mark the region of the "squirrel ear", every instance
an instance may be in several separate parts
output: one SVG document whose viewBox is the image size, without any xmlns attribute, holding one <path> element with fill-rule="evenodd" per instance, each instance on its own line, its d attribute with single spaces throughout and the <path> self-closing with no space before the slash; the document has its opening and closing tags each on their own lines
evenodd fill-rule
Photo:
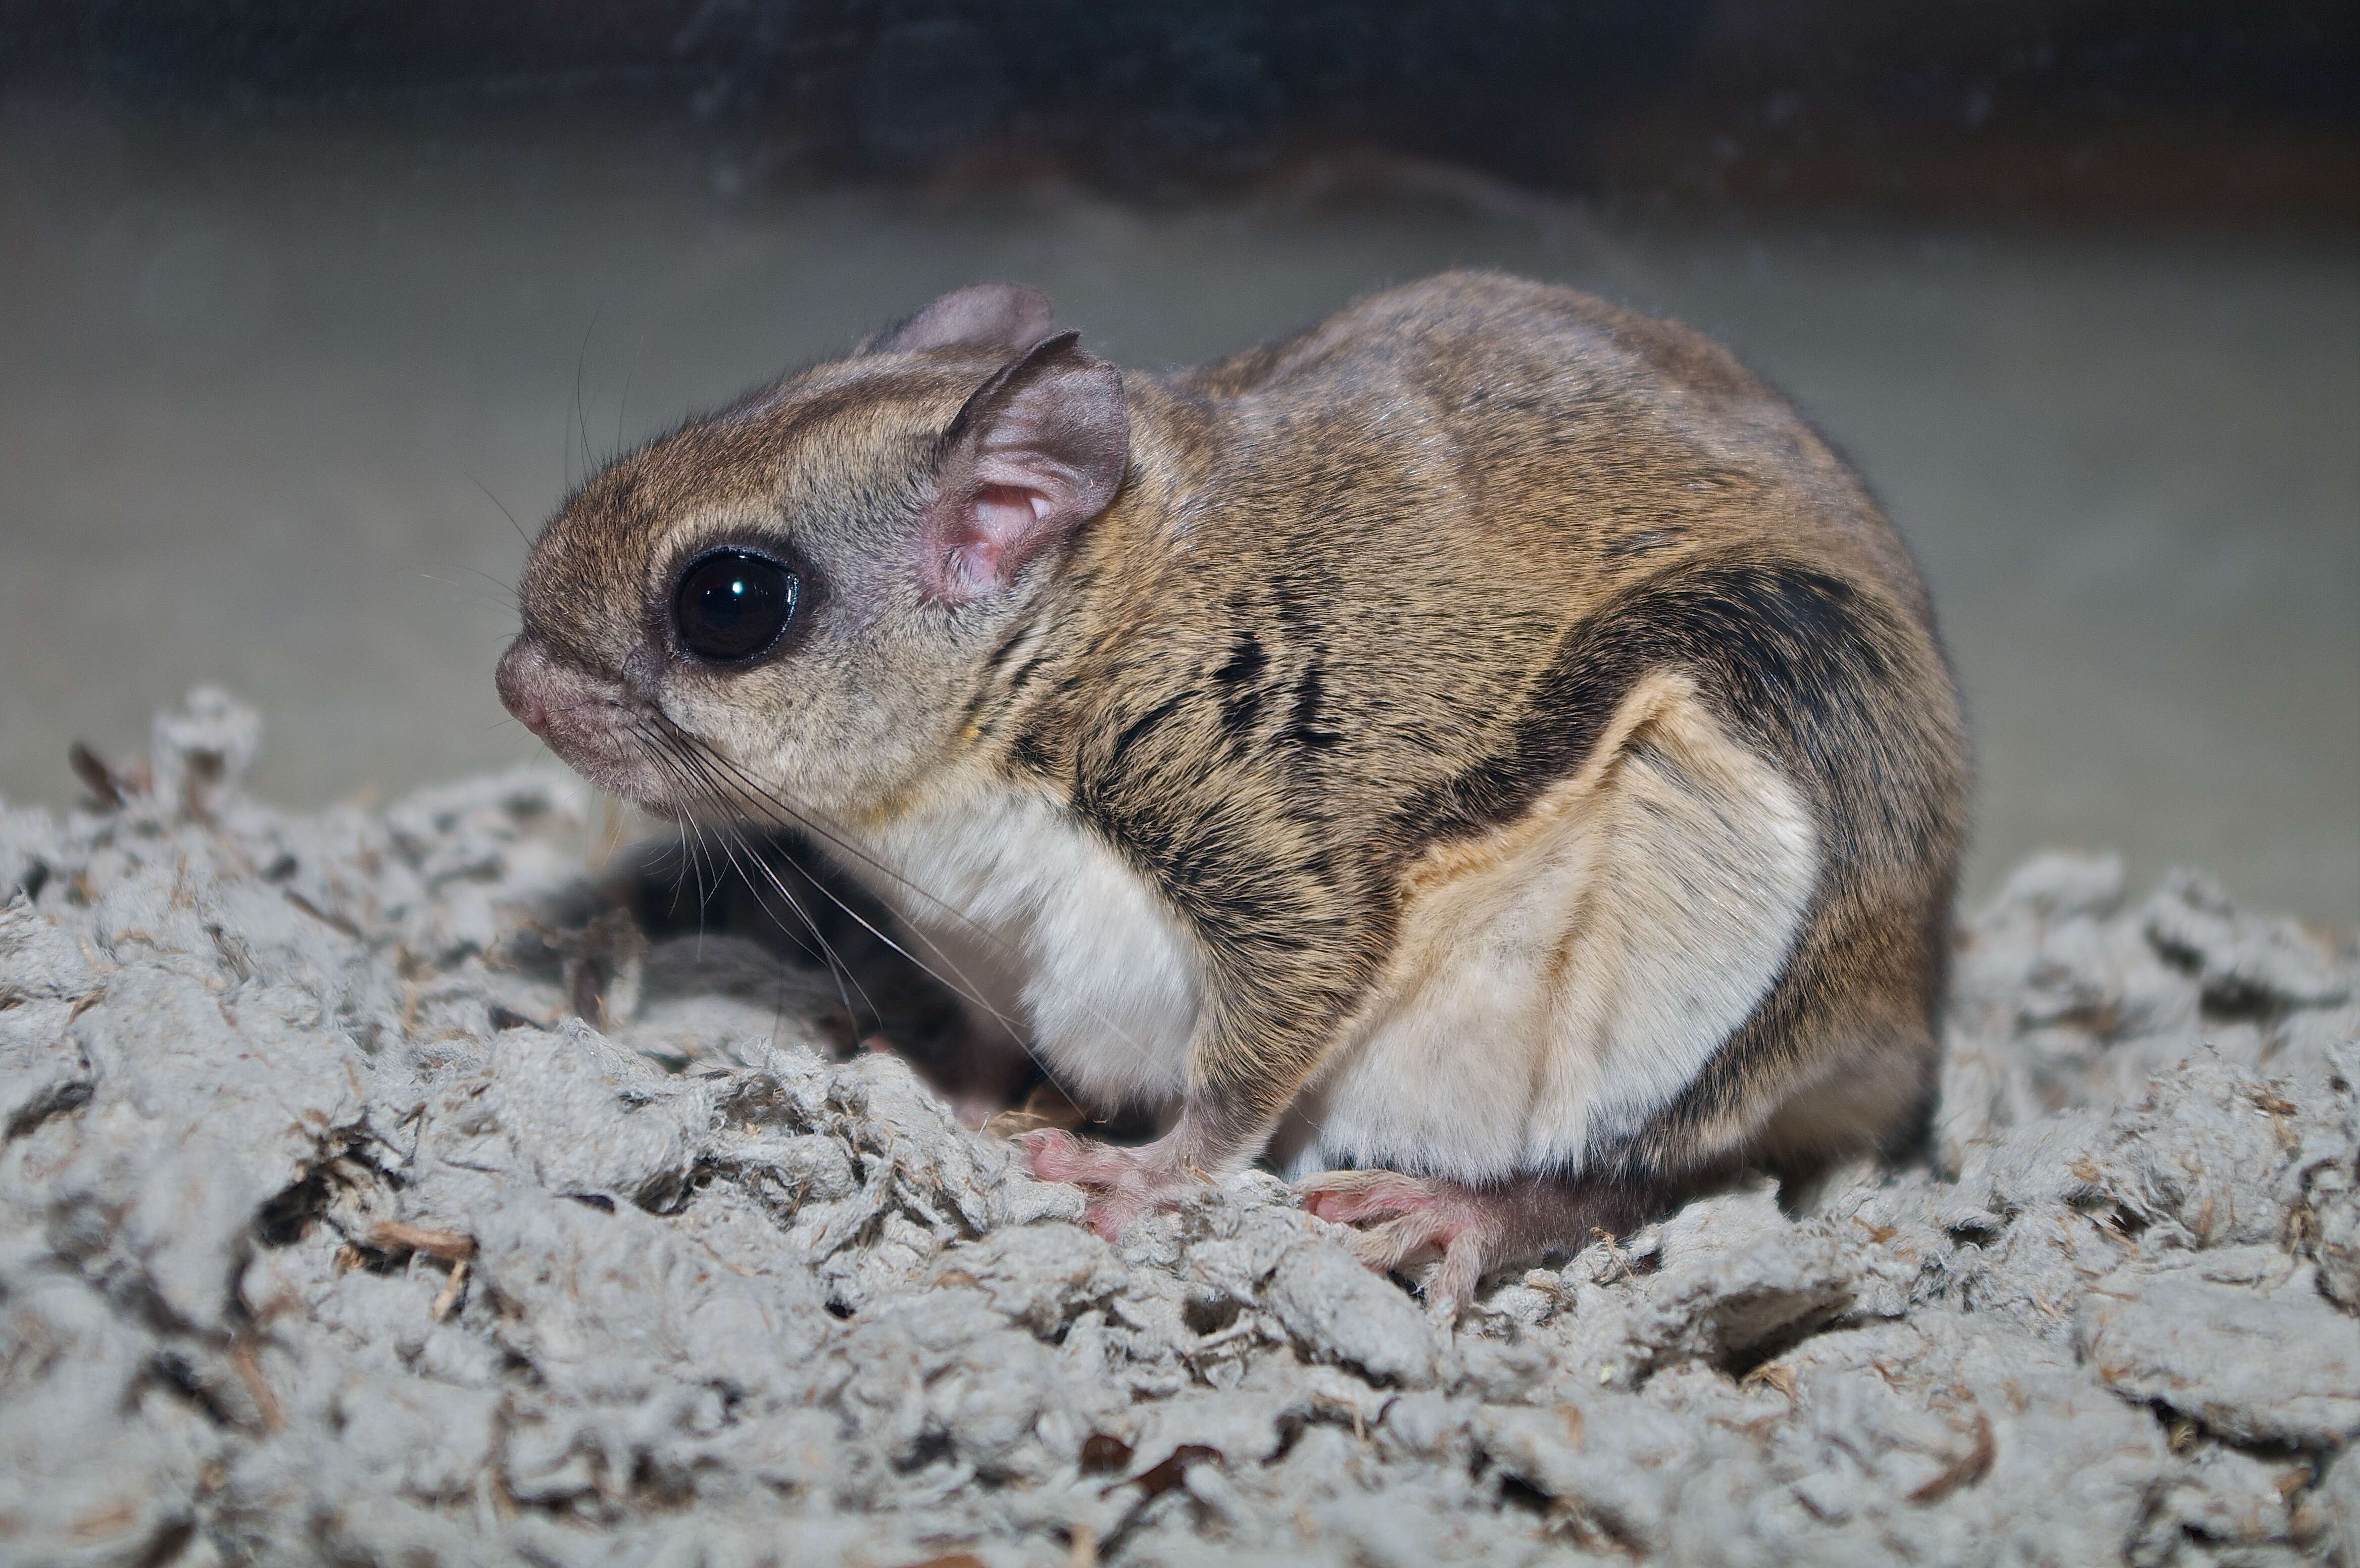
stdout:
<svg viewBox="0 0 2360 1568">
<path fill-rule="evenodd" d="M 967 400 L 936 444 L 934 492 L 921 528 L 921 577 L 928 596 L 945 604 L 973 600 L 1008 587 L 1033 558 L 1063 543 L 1108 507 L 1120 488 L 1128 461 L 1128 418 L 1120 371 L 1079 350 L 1076 332 L 1044 338 L 986 380 Z"/>
<path fill-rule="evenodd" d="M 956 346 L 1015 354 L 1040 341 L 1053 330 L 1054 308 L 1045 295 L 1025 285 L 1007 281 L 971 285 L 941 296 L 912 315 L 879 332 L 861 345 L 859 354 L 917 352 Z"/>
</svg>

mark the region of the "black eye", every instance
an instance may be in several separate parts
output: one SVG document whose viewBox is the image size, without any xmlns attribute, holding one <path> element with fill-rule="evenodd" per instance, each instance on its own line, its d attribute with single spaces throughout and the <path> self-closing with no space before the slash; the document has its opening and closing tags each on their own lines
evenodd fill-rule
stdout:
<svg viewBox="0 0 2360 1568">
<path fill-rule="evenodd" d="M 723 663 L 740 663 L 763 653 L 774 644 L 797 609 L 800 578 L 781 564 L 763 556 L 734 549 L 709 553 L 692 563 L 682 575 L 673 599 L 674 629 L 682 648 L 698 659 Z"/>
</svg>

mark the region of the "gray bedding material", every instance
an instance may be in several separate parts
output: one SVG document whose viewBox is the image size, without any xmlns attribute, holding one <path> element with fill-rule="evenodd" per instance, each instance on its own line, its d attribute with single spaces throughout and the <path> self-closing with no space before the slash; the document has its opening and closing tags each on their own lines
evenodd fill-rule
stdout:
<svg viewBox="0 0 2360 1568">
<path fill-rule="evenodd" d="M 812 980 L 741 939 L 646 943 L 621 919 L 557 928 L 583 902 L 584 793 L 551 771 L 475 779 L 375 809 L 285 814 L 242 794 L 260 727 L 234 699 L 203 691 L 157 722 L 150 769 L 113 809 L 0 812 L 0 1550 L 8 1563 L 2274 1563 L 2360 1555 L 2360 956 L 2352 939 L 2250 914 L 2194 872 L 2133 901 L 2110 860 L 2054 855 L 2027 863 L 1961 932 L 1936 1148 L 1925 1168 L 1842 1170 L 1806 1195 L 1750 1187 L 1695 1202 L 1659 1226 L 1500 1281 L 1449 1331 L 1253 1172 L 1107 1244 L 1078 1224 L 1079 1194 L 1024 1177 L 1006 1143 L 962 1129 L 898 1058 L 834 1050 Z M 569 1015 L 566 952 L 604 966 L 603 1028 Z"/>
</svg>

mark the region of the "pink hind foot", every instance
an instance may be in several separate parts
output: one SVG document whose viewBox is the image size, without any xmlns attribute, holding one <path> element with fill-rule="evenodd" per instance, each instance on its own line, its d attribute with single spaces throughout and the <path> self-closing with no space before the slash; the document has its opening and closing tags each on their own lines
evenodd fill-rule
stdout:
<svg viewBox="0 0 2360 1568">
<path fill-rule="evenodd" d="M 1134 1221 L 1149 1212 L 1176 1208 L 1185 1195 L 1202 1187 L 1203 1178 L 1181 1161 L 1170 1137 L 1139 1147 L 1110 1145 L 1057 1129 L 1042 1129 L 1022 1135 L 1017 1140 L 1037 1179 L 1078 1185 L 1090 1194 L 1085 1221 L 1102 1236 L 1114 1241 Z"/>
<path fill-rule="evenodd" d="M 1586 1245 L 1595 1227 L 1621 1230 L 1635 1223 L 1653 1197 L 1636 1190 L 1617 1194 L 1586 1182 L 1528 1176 L 1482 1187 L 1377 1169 L 1331 1171 L 1310 1177 L 1297 1186 L 1304 1208 L 1317 1218 L 1355 1228 L 1350 1244 L 1360 1261 L 1378 1272 L 1393 1273 L 1433 1261 L 1437 1266 L 1423 1286 L 1428 1307 L 1444 1321 L 1453 1321 L 1487 1274 L 1517 1263 L 1536 1260 L 1551 1250 Z"/>
<path fill-rule="evenodd" d="M 1349 1243 L 1360 1260 L 1381 1274 L 1404 1271 L 1427 1262 L 1439 1262 L 1423 1288 L 1430 1309 L 1446 1321 L 1452 1321 L 1501 1255 L 1508 1227 L 1498 1197 L 1470 1186 L 1383 1170 L 1342 1170 L 1309 1177 L 1299 1187 L 1304 1208 L 1317 1218 L 1356 1227 Z"/>
</svg>

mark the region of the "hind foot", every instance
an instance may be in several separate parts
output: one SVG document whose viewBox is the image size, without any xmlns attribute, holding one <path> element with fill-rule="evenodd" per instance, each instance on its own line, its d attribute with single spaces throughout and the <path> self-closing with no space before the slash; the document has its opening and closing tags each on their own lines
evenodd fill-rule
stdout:
<svg viewBox="0 0 2360 1568">
<path fill-rule="evenodd" d="M 1521 1178 L 1479 1186 L 1379 1169 L 1330 1171 L 1309 1177 L 1297 1185 L 1304 1209 L 1318 1218 L 1355 1228 L 1350 1242 L 1356 1256 L 1380 1273 L 1401 1272 L 1432 1261 L 1437 1265 L 1422 1288 L 1430 1310 L 1444 1322 L 1455 1320 L 1487 1274 L 1521 1263 L 1537 1261 L 1549 1251 L 1586 1245 L 1595 1227 L 1619 1231 L 1633 1223 L 1648 1201 L 1639 1191 L 1614 1194 L 1591 1184 L 1546 1178 Z"/>
<path fill-rule="evenodd" d="M 1304 1208 L 1317 1218 L 1356 1227 L 1349 1240 L 1352 1250 L 1362 1263 L 1380 1273 L 1403 1272 L 1427 1262 L 1438 1262 L 1423 1288 L 1429 1309 L 1445 1322 L 1454 1320 L 1488 1271 L 1498 1266 L 1507 1228 L 1500 1203 L 1480 1189 L 1383 1170 L 1342 1170 L 1310 1177 L 1299 1185 Z"/>
</svg>

